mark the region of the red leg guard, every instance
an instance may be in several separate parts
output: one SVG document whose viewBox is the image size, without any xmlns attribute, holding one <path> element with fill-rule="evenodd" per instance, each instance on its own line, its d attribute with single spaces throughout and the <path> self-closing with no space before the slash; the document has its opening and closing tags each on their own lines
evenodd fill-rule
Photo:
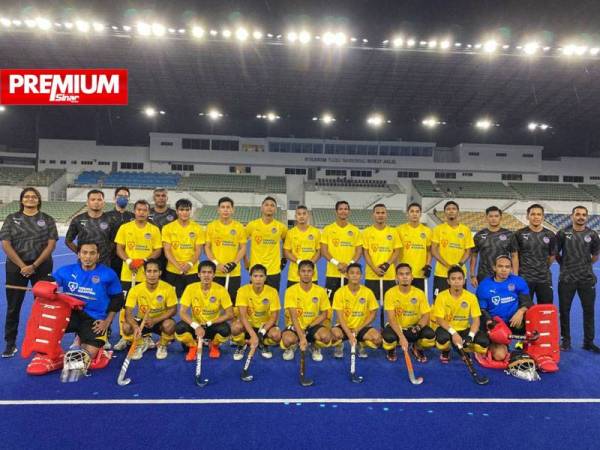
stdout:
<svg viewBox="0 0 600 450">
<path fill-rule="evenodd" d="M 62 369 L 63 365 L 63 354 L 60 354 L 57 358 L 53 359 L 43 354 L 37 354 L 32 360 L 27 367 L 27 374 L 32 375 L 44 375 L 53 371 Z"/>
<path fill-rule="evenodd" d="M 98 352 L 96 356 L 92 361 L 89 368 L 91 370 L 97 370 L 105 368 L 109 363 L 112 357 L 113 351 L 107 351 L 101 348 Z"/>
<path fill-rule="evenodd" d="M 554 371 L 559 370 L 557 365 L 560 360 L 559 333 L 558 322 L 558 311 L 556 305 L 547 305 L 543 304 L 533 306 L 528 309 L 525 317 L 526 321 L 526 331 L 527 335 L 532 335 L 536 330 L 539 334 L 539 338 L 534 341 L 525 343 L 525 352 L 531 356 L 536 362 L 541 371 L 545 371 L 542 367 L 542 364 L 550 370 L 546 371 Z M 556 370 L 552 370 L 555 366 Z"/>
<path fill-rule="evenodd" d="M 507 369 L 510 357 L 510 353 L 507 353 L 506 358 L 502 361 L 498 361 L 493 359 L 491 350 L 488 350 L 486 354 L 484 355 L 475 352 L 475 358 L 482 367 L 496 369 Z"/>
<path fill-rule="evenodd" d="M 492 320 L 495 322 L 495 326 L 489 330 L 488 334 L 490 339 L 492 343 L 503 344 L 508 346 L 510 344 L 511 340 L 510 336 L 512 333 L 510 329 L 506 323 L 499 317 L 495 316 Z"/>
</svg>

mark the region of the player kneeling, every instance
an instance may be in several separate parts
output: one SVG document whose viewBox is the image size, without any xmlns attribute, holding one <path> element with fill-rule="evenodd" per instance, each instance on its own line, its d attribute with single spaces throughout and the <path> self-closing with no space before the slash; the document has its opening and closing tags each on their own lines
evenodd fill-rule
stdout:
<svg viewBox="0 0 600 450">
<path fill-rule="evenodd" d="M 433 314 L 438 326 L 435 332 L 436 336 L 436 347 L 441 350 L 440 361 L 448 364 L 450 357 L 450 345 L 469 350 L 473 350 L 477 353 L 486 353 L 489 343 L 489 339 L 486 333 L 480 331 L 480 319 L 481 313 L 476 296 L 464 289 L 465 276 L 461 266 L 453 266 L 448 269 L 448 279 L 449 289 L 443 291 L 438 294 L 433 309 Z"/>
<path fill-rule="evenodd" d="M 372 291 L 365 286 L 360 284 L 362 273 L 362 266 L 356 262 L 348 265 L 346 273 L 348 280 L 348 284 L 338 289 L 334 294 L 333 307 L 339 323 L 331 329 L 333 344 L 336 348 L 334 355 L 337 358 L 343 358 L 343 340 L 349 340 L 352 347 L 359 343 L 359 356 L 364 358 L 368 356 L 365 350 L 365 346 L 375 349 L 379 347 L 382 341 L 380 333 L 374 328 L 370 326 L 374 320 L 379 306 Z"/>
<path fill-rule="evenodd" d="M 236 305 L 239 309 L 239 318 L 232 323 L 231 328 L 234 343 L 238 344 L 238 348 L 233 356 L 234 360 L 242 360 L 248 339 L 252 348 L 259 346 L 263 357 L 268 359 L 273 356 L 268 346 L 278 345 L 281 339 L 281 332 L 276 325 L 281 307 L 277 290 L 265 284 L 267 277 L 267 268 L 259 263 L 250 268 L 250 284 L 241 287 L 237 293 Z"/>
<path fill-rule="evenodd" d="M 210 339 L 209 358 L 220 358 L 219 345 L 226 341 L 230 335 L 230 327 L 227 321 L 233 319 L 233 307 L 229 293 L 224 287 L 213 281 L 216 271 L 216 265 L 211 261 L 202 261 L 199 266 L 198 274 L 200 282 L 189 284 L 185 289 L 180 302 L 180 314 L 181 320 L 176 324 L 175 338 L 189 348 L 186 357 L 186 361 L 195 361 L 197 353 L 197 339 Z"/>
<path fill-rule="evenodd" d="M 102 350 L 107 338 L 107 330 L 113 318 L 123 305 L 123 295 L 120 282 L 115 272 L 106 266 L 97 263 L 99 258 L 99 249 L 96 243 L 80 242 L 77 251 L 79 262 L 58 269 L 53 275 L 55 282 L 40 281 L 32 288 L 36 299 L 28 324 L 22 351 L 25 358 L 33 351 L 38 352 L 26 370 L 31 375 L 41 375 L 64 367 L 61 377 L 62 381 L 75 381 L 89 369 L 98 369 L 106 367 L 110 361 L 111 353 Z M 81 348 L 72 350 L 63 355 L 60 343 L 65 332 L 74 332 L 79 337 Z M 57 293 L 57 289 L 61 289 L 64 293 Z"/>
<path fill-rule="evenodd" d="M 155 259 L 150 259 L 144 263 L 145 281 L 138 284 L 129 291 L 125 305 L 126 311 L 126 321 L 123 325 L 124 339 L 131 341 L 135 338 L 139 342 L 131 359 L 137 360 L 141 359 L 144 353 L 149 347 L 149 335 L 153 333 L 158 334 L 160 338 L 156 353 L 156 359 L 164 359 L 168 356 L 167 346 L 174 339 L 175 327 L 175 322 L 172 318 L 176 315 L 177 300 L 175 288 L 160 279 L 162 273 L 159 260 Z M 143 330 L 140 326 L 145 316 L 145 322 Z M 137 306 L 137 317 L 134 317 L 134 311 Z"/>
<path fill-rule="evenodd" d="M 309 342 L 312 347 L 312 360 L 317 361 L 322 361 L 321 348 L 329 346 L 331 339 L 331 331 L 323 325 L 331 308 L 326 290 L 312 282 L 315 266 L 311 260 L 303 260 L 298 263 L 298 273 L 300 281 L 286 290 L 284 303 L 285 311 L 286 327 L 282 334 L 280 346 L 284 351 L 283 360 L 293 360 L 295 349 L 299 345 L 301 351 L 305 351 Z"/>
<path fill-rule="evenodd" d="M 383 347 L 387 352 L 387 359 L 392 362 L 396 361 L 396 348 L 399 344 L 405 352 L 410 349 L 416 360 L 422 363 L 427 362 L 427 357 L 422 349 L 431 348 L 435 345 L 435 333 L 429 325 L 431 308 L 423 291 L 416 287 L 412 286 L 413 278 L 411 265 L 405 263 L 399 263 L 396 268 L 396 278 L 398 285 L 390 289 L 385 293 L 384 306 L 388 321 L 383 331 Z"/>
</svg>

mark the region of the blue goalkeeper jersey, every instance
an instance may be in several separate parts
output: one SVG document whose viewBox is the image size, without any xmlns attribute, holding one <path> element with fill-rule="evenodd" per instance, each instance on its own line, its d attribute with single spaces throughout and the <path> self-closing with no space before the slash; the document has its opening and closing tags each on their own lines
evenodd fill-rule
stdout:
<svg viewBox="0 0 600 450">
<path fill-rule="evenodd" d="M 97 265 L 93 270 L 87 271 L 82 269 L 80 263 L 76 263 L 59 268 L 53 273 L 53 277 L 63 292 L 81 300 L 86 303 L 82 310 L 95 320 L 104 320 L 107 316 L 107 312 L 110 302 L 110 297 L 120 294 L 122 290 L 121 284 L 118 277 L 114 271 L 106 266 L 101 264 Z M 78 294 L 85 297 L 85 298 L 78 297 Z"/>
<path fill-rule="evenodd" d="M 476 293 L 479 303 L 481 309 L 487 311 L 492 317 L 499 316 L 504 322 L 508 323 L 519 307 L 519 294 L 529 295 L 528 285 L 523 278 L 511 274 L 505 281 L 499 282 L 495 281 L 494 277 L 490 277 L 486 278 L 479 283 Z"/>
</svg>

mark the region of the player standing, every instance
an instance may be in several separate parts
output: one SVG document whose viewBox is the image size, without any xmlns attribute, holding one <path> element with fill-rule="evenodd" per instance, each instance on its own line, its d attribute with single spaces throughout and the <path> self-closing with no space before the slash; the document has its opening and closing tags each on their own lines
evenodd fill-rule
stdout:
<svg viewBox="0 0 600 450">
<path fill-rule="evenodd" d="M 412 285 L 424 291 L 425 289 L 425 279 L 430 277 L 431 273 L 431 262 L 432 258 L 431 251 L 431 240 L 432 232 L 430 228 L 421 223 L 421 216 L 422 212 L 420 203 L 410 203 L 407 209 L 408 222 L 397 227 L 398 234 L 402 243 L 402 247 L 399 257 L 399 263 L 404 263 L 409 265 L 413 271 Z"/>
<path fill-rule="evenodd" d="M 295 226 L 288 231 L 285 240 L 283 248 L 285 257 L 290 261 L 290 265 L 288 269 L 288 276 L 287 287 L 291 286 L 299 281 L 298 270 L 298 262 L 304 260 L 311 260 L 316 265 L 321 256 L 320 248 L 321 236 L 321 232 L 316 228 L 309 224 L 309 212 L 306 206 L 300 205 L 296 207 L 295 216 Z M 318 276 L 316 266 L 313 277 L 313 282 L 317 284 Z"/>
<path fill-rule="evenodd" d="M 109 221 L 111 246 L 110 251 L 110 257 L 111 261 L 110 266 L 119 276 L 122 271 L 122 259 L 117 255 L 114 240 L 121 225 L 135 220 L 135 215 L 126 209 L 129 201 L 130 193 L 129 188 L 122 186 L 115 189 L 115 206 L 113 210 L 106 213 L 106 215 Z"/>
</svg>

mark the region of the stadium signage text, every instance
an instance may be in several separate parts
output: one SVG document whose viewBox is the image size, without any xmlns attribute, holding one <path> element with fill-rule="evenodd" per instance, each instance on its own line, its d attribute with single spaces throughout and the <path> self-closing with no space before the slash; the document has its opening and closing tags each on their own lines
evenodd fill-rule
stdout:
<svg viewBox="0 0 600 450">
<path fill-rule="evenodd" d="M 0 104 L 11 105 L 128 105 L 128 71 L 124 69 L 1 69 L 0 74 Z"/>
<path fill-rule="evenodd" d="M 397 163 L 395 159 L 369 159 L 345 158 L 336 158 L 330 157 L 326 158 L 322 157 L 305 157 L 304 160 L 306 162 L 318 162 L 341 163 L 360 163 L 383 164 L 395 164 Z"/>
</svg>

